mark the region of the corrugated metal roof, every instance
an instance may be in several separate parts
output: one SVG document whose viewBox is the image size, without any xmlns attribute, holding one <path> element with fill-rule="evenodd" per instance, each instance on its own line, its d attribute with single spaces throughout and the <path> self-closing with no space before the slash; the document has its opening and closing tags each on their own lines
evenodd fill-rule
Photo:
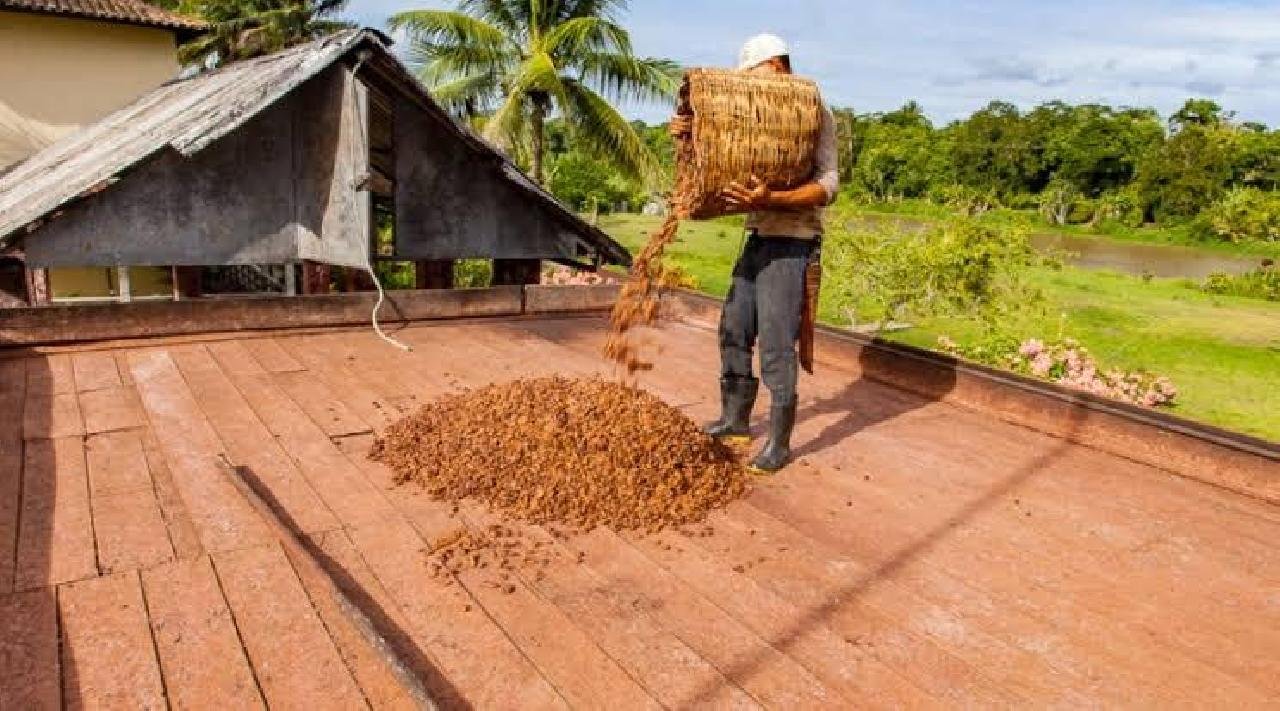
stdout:
<svg viewBox="0 0 1280 711">
<path fill-rule="evenodd" d="M 0 0 L 0 9 L 4 9 L 99 19 L 138 25 L 179 30 L 200 31 L 208 29 L 209 25 L 204 21 L 175 13 L 139 0 Z"/>
<path fill-rule="evenodd" d="M 261 58 L 238 62 L 210 72 L 166 84 L 93 125 L 68 136 L 0 174 L 0 247 L 14 234 L 77 199 L 105 188 L 133 167 L 169 148 L 189 157 L 239 127 L 267 107 L 362 44 L 374 50 L 378 63 L 393 74 L 399 86 L 442 117 L 445 113 L 371 30 L 351 30 Z M 449 120 L 459 138 L 500 164 L 505 177 L 531 196 L 547 205 L 591 241 L 610 262 L 629 264 L 630 256 L 620 245 L 558 202 L 485 141 Z"/>
</svg>

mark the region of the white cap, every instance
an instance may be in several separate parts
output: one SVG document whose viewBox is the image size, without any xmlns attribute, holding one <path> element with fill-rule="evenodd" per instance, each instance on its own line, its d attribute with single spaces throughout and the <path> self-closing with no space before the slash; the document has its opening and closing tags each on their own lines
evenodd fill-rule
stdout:
<svg viewBox="0 0 1280 711">
<path fill-rule="evenodd" d="M 743 71 L 753 68 L 772 58 L 786 56 L 790 54 L 788 46 L 784 40 L 776 35 L 765 33 L 753 37 L 746 42 L 740 51 L 738 70 Z"/>
</svg>

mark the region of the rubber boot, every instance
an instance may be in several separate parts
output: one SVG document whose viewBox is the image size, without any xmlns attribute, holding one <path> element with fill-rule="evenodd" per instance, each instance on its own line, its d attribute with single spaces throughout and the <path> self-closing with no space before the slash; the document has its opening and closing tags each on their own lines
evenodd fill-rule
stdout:
<svg viewBox="0 0 1280 711">
<path fill-rule="evenodd" d="M 723 439 L 750 440 L 749 419 L 757 396 L 759 383 L 756 378 L 724 377 L 721 381 L 722 414 L 719 419 L 704 426 L 703 431 L 714 437 Z"/>
<path fill-rule="evenodd" d="M 790 442 L 796 415 L 796 401 L 788 404 L 771 406 L 768 438 L 764 447 L 749 466 L 755 473 L 772 474 L 784 468 L 789 462 L 791 457 Z"/>
</svg>

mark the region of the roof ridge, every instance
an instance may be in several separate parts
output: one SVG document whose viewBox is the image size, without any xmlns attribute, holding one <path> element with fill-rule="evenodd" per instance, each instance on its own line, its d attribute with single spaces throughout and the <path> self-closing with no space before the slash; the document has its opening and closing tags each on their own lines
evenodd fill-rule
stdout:
<svg viewBox="0 0 1280 711">
<path fill-rule="evenodd" d="M 0 10 L 10 10 L 106 20 L 144 26 L 193 31 L 207 30 L 211 25 L 201 19 L 174 12 L 142 0 L 0 0 Z"/>
</svg>

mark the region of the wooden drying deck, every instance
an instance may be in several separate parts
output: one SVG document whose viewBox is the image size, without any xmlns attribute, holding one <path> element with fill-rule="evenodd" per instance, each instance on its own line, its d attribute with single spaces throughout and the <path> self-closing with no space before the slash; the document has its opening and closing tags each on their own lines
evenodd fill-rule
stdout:
<svg viewBox="0 0 1280 711">
<path fill-rule="evenodd" d="M 399 331 L 417 349 L 409 355 L 381 345 L 365 329 L 250 337 L 205 337 L 77 346 L 0 361 L 0 675 L 0 709 L 66 705 L 349 708 L 394 702 L 395 684 L 341 629 L 219 467 L 219 454 L 253 470 L 339 571 L 341 582 L 387 625 L 439 698 L 505 708 L 1004 706 L 1274 707 L 1280 687 L 1280 507 L 859 378 L 856 365 L 829 358 L 802 385 L 798 463 L 713 520 L 715 536 L 639 538 L 600 531 L 574 541 L 542 580 L 524 580 L 508 595 L 469 572 L 453 587 L 429 575 L 421 551 L 429 540 L 485 517 L 465 508 L 458 517 L 406 489 L 390 489 L 387 471 L 363 459 L 371 434 L 408 408 L 458 387 L 520 376 L 599 373 L 600 321 L 564 318 L 423 325 Z M 676 324 L 659 334 L 665 353 L 644 385 L 701 419 L 715 410 L 715 334 L 705 327 Z"/>
</svg>

